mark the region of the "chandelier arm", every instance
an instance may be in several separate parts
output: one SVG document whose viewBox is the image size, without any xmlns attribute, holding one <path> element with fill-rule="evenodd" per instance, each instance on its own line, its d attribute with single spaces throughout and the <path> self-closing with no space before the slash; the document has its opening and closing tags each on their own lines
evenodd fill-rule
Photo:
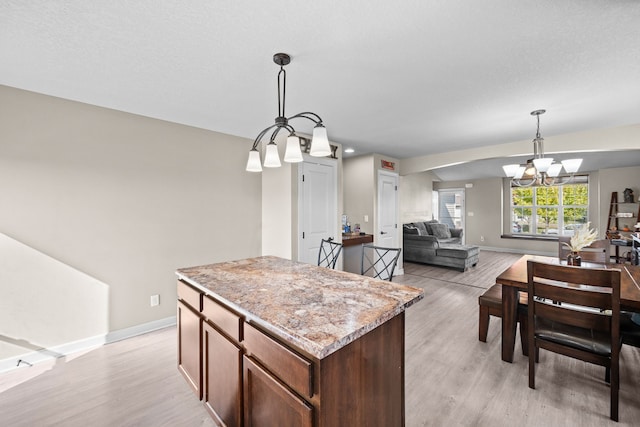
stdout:
<svg viewBox="0 0 640 427">
<path fill-rule="evenodd" d="M 275 127 L 279 124 L 275 124 L 268 127 L 261 131 L 255 139 L 252 148 L 252 150 L 256 150 L 258 145 L 261 141 L 265 134 Z"/>
<path fill-rule="evenodd" d="M 312 112 L 302 112 L 295 115 L 287 119 L 290 120 L 297 118 L 305 118 L 313 122 L 317 125 L 323 123 L 323 120 L 316 114 Z"/>
<path fill-rule="evenodd" d="M 536 181 L 535 179 L 531 179 L 531 182 L 530 182 L 526 184 L 522 183 L 520 179 L 517 180 L 513 179 L 511 181 L 515 186 L 520 187 L 529 187 L 533 186 Z"/>
<path fill-rule="evenodd" d="M 278 126 L 273 132 L 270 138 L 270 143 L 275 141 L 275 139 L 280 131 L 286 126 Z"/>
<path fill-rule="evenodd" d="M 286 129 L 291 133 L 289 134 L 295 136 L 295 134 L 296 130 L 291 126 L 292 125 L 287 124 L 282 126 L 280 126 Z"/>
</svg>

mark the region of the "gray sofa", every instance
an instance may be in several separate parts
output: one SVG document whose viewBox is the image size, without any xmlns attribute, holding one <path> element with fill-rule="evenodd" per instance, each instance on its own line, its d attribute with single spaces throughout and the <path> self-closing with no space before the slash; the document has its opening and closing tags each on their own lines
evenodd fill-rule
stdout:
<svg viewBox="0 0 640 427">
<path fill-rule="evenodd" d="M 416 222 L 403 225 L 403 259 L 406 261 L 422 263 L 455 268 L 461 271 L 465 271 L 470 267 L 476 265 L 479 259 L 479 248 L 474 246 L 461 245 L 462 229 L 449 229 L 447 225 L 433 220 L 425 222 Z"/>
<path fill-rule="evenodd" d="M 458 228 L 449 228 L 448 224 L 443 224 L 436 220 L 430 220 L 428 221 L 408 223 L 403 225 L 403 234 L 416 235 L 423 237 L 432 236 L 429 238 L 423 240 L 427 241 L 435 239 L 438 243 L 445 244 L 461 244 L 463 232 L 463 230 Z"/>
</svg>

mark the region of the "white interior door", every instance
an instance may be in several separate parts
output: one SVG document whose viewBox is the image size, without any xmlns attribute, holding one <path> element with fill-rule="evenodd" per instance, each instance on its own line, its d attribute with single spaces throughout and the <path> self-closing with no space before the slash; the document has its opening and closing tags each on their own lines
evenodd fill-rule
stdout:
<svg viewBox="0 0 640 427">
<path fill-rule="evenodd" d="M 337 170 L 335 161 L 326 161 L 310 162 L 304 161 L 299 168 L 299 207 L 298 218 L 299 229 L 298 260 L 305 263 L 316 264 L 321 240 L 331 237 L 339 241 L 337 222 Z"/>
<path fill-rule="evenodd" d="M 397 189 L 398 183 L 398 175 L 396 174 L 383 171 L 378 171 L 378 193 L 377 222 L 378 226 L 377 235 L 375 239 L 376 245 L 386 247 L 395 248 L 399 247 L 399 240 L 397 224 L 398 222 L 398 193 Z"/>
</svg>

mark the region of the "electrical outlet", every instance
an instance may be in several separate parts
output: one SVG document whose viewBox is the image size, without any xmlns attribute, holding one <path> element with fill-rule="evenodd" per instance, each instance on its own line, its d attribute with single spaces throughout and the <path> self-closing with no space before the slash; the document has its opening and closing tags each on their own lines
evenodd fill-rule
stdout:
<svg viewBox="0 0 640 427">
<path fill-rule="evenodd" d="M 484 236 L 480 236 L 481 243 L 482 242 L 484 242 Z"/>
<path fill-rule="evenodd" d="M 364 215 L 364 219 L 363 217 L 365 223 L 367 223 L 369 221 L 369 217 L 368 215 Z"/>
<path fill-rule="evenodd" d="M 157 293 L 156 295 L 152 295 L 150 298 L 150 306 L 158 306 L 160 303 L 159 296 Z"/>
</svg>

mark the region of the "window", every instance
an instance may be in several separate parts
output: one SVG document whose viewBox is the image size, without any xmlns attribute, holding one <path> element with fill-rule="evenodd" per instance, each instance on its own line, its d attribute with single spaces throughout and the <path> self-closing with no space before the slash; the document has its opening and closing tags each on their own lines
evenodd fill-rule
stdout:
<svg viewBox="0 0 640 427">
<path fill-rule="evenodd" d="M 572 235 L 575 229 L 588 221 L 588 182 L 586 176 L 577 176 L 571 184 L 543 187 L 511 187 L 511 204 L 510 208 L 511 228 L 511 233 L 517 235 Z"/>
</svg>

